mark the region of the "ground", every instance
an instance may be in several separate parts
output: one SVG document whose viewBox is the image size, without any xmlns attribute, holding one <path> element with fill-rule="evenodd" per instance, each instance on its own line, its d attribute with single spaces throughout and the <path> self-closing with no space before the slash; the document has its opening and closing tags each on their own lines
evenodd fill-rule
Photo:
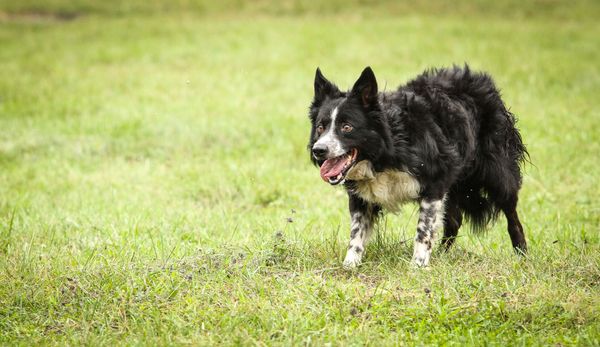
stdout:
<svg viewBox="0 0 600 347">
<path fill-rule="evenodd" d="M 600 159 L 600 119 L 597 100 L 600 87 L 600 6 L 597 1 L 457 2 L 374 3 L 366 1 L 298 2 L 154 2 L 0 0 L 0 344 L 178 345 L 182 344 L 299 345 L 600 345 Z M 345 192 L 322 182 L 307 156 L 308 109 L 315 67 L 343 87 L 349 87 L 367 64 L 374 69 L 382 89 L 390 90 L 428 67 L 465 63 L 493 74 L 518 124 L 530 152 L 519 209 L 531 251 L 525 260 L 513 255 L 503 219 L 481 236 L 462 230 L 455 248 L 449 253 L 435 251 L 429 269 L 414 269 L 409 265 L 416 224 L 416 206 L 406 205 L 400 214 L 386 216 L 367 252 L 365 264 L 353 272 L 340 268 L 350 231 Z"/>
</svg>

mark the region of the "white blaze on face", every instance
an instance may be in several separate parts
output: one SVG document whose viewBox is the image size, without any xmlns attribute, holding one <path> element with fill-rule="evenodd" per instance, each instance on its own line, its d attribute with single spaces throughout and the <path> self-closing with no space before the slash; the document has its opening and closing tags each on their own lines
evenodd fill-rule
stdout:
<svg viewBox="0 0 600 347">
<path fill-rule="evenodd" d="M 328 157 L 331 158 L 337 157 L 346 154 L 347 151 L 344 149 L 342 144 L 334 131 L 337 127 L 336 123 L 336 119 L 338 112 L 337 106 L 331 113 L 331 120 L 329 124 L 329 128 L 327 129 L 326 133 L 321 136 L 315 144 L 315 146 L 325 146 L 328 150 Z"/>
</svg>

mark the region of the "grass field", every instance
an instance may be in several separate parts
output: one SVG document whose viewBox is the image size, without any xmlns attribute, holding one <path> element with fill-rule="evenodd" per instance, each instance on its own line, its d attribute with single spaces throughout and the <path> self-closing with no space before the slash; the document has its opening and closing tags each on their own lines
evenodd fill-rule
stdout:
<svg viewBox="0 0 600 347">
<path fill-rule="evenodd" d="M 253 345 L 600 345 L 600 103 L 600 5 L 597 1 L 565 2 L 548 0 L 532 2 L 509 1 L 382 3 L 338 0 L 326 3 L 270 2 L 127 2 L 0 0 L 0 344 Z M 533 164 L 527 165 L 519 208 L 531 251 L 525 260 L 513 255 L 503 219 L 483 235 L 473 235 L 464 227 L 455 248 L 448 253 L 435 252 L 429 269 L 415 270 L 409 265 L 416 222 L 416 207 L 408 204 L 400 215 L 388 215 L 381 223 L 362 267 L 351 273 L 340 268 L 349 232 L 345 193 L 322 182 L 307 155 L 308 110 L 315 67 L 346 88 L 367 64 L 373 67 L 381 86 L 389 90 L 427 68 L 465 62 L 494 75 L 518 121 Z"/>
</svg>

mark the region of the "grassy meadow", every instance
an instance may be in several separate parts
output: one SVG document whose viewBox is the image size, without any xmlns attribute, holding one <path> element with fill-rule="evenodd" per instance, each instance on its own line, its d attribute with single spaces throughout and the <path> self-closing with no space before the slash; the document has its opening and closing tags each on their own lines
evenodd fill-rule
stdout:
<svg viewBox="0 0 600 347">
<path fill-rule="evenodd" d="M 317 2 L 166 1 L 0 0 L 0 345 L 372 345 L 556 345 L 600 346 L 600 21 L 600 2 L 543 0 L 522 4 L 518 1 L 398 2 L 345 1 Z M 381 89 L 392 89 L 429 67 L 464 63 L 491 72 L 515 115 L 533 163 L 526 165 L 519 210 L 531 251 L 525 260 L 513 255 L 503 218 L 482 235 L 473 235 L 463 226 L 455 248 L 446 254 L 435 250 L 429 269 L 410 268 L 417 207 L 407 204 L 400 215 L 386 215 L 367 251 L 365 262 L 356 272 L 340 268 L 350 232 L 345 192 L 322 182 L 306 151 L 309 126 L 307 113 L 316 66 L 341 87 L 350 87 L 366 65 L 373 67 Z"/>
</svg>

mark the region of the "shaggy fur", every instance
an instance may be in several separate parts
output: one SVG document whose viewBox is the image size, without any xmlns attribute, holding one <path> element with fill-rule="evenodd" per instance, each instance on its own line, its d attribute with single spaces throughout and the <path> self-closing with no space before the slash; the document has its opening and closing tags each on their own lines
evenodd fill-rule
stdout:
<svg viewBox="0 0 600 347">
<path fill-rule="evenodd" d="M 309 143 L 312 161 L 321 168 L 323 179 L 332 184 L 343 183 L 348 192 L 352 219 L 351 241 L 345 265 L 352 266 L 359 264 L 370 229 L 382 209 L 394 210 L 403 202 L 418 201 L 421 209 L 415 247 L 414 263 L 421 266 L 427 266 L 436 227 L 444 225 L 443 245 L 451 247 L 465 215 L 475 230 L 482 229 L 502 212 L 506 216 L 513 247 L 520 252 L 526 252 L 526 242 L 516 209 L 522 179 L 520 167 L 527 153 L 515 124 L 515 117 L 506 107 L 491 77 L 487 74 L 456 67 L 429 70 L 392 92 L 378 93 L 375 76 L 368 66 L 349 92 L 341 91 L 317 70 L 314 84 L 315 92 L 309 115 L 312 126 Z M 329 168 L 340 162 L 347 159 L 343 171 Z M 353 230 L 360 230 L 360 242 L 356 242 Z"/>
</svg>

